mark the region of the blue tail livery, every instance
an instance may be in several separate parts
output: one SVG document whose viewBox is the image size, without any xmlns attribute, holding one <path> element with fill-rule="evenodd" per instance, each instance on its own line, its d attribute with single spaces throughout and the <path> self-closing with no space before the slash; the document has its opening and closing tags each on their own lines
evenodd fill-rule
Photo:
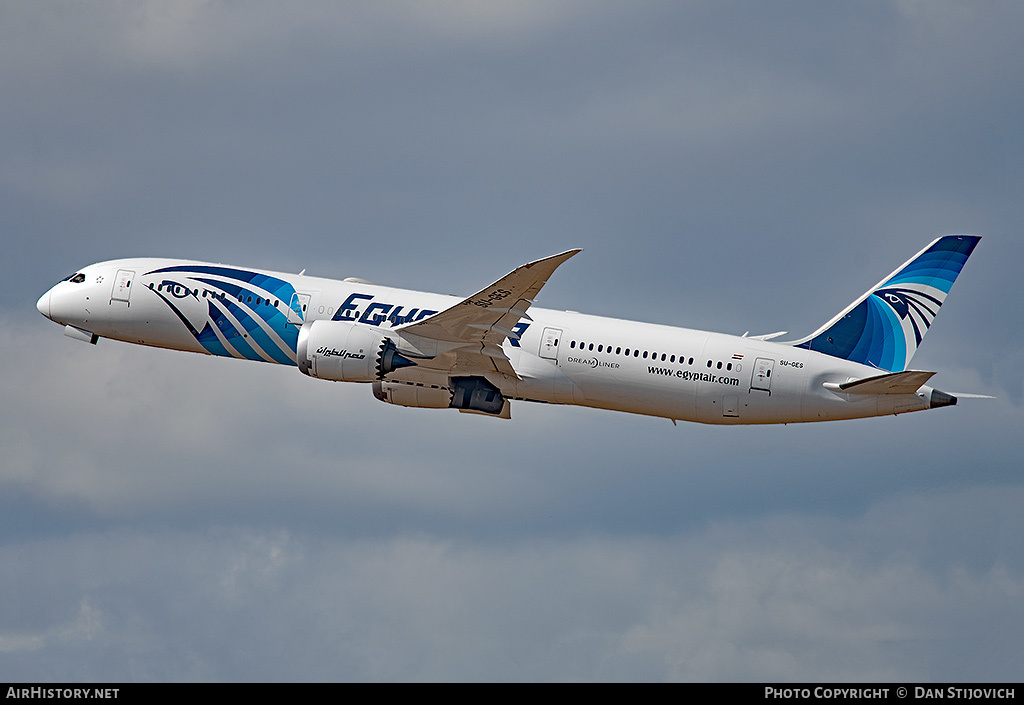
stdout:
<svg viewBox="0 0 1024 705">
<path fill-rule="evenodd" d="M 892 372 L 905 371 L 956 279 L 980 238 L 967 235 L 952 235 L 939 238 L 863 295 L 812 335 L 792 343 L 796 346 Z"/>
</svg>

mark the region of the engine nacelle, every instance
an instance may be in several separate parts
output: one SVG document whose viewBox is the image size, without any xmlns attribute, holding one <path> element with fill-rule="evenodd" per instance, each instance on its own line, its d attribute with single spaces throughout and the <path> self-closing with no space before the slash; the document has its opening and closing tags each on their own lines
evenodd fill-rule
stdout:
<svg viewBox="0 0 1024 705">
<path fill-rule="evenodd" d="M 418 385 L 389 381 L 374 381 L 373 386 L 373 395 L 378 399 L 387 403 L 409 407 L 424 408 L 449 408 L 452 398 L 452 390 L 444 387 Z"/>
<path fill-rule="evenodd" d="M 450 387 L 435 386 L 392 381 L 386 380 L 373 382 L 373 393 L 376 398 L 387 403 L 418 408 L 452 408 L 508 418 L 507 401 L 499 389 L 482 377 L 450 378 Z"/>
<path fill-rule="evenodd" d="M 304 324 L 300 329 L 297 342 L 297 364 L 303 374 L 320 379 L 351 382 L 371 382 L 382 379 L 387 373 L 416 363 L 398 353 L 394 342 L 383 335 L 378 328 L 353 322 L 320 320 Z"/>
</svg>

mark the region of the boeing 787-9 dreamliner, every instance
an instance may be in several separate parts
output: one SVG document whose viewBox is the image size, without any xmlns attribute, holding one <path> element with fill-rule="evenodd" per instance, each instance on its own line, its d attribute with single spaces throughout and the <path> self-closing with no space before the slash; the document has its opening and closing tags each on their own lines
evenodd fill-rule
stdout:
<svg viewBox="0 0 1024 705">
<path fill-rule="evenodd" d="M 369 384 L 379 400 L 408 407 L 447 408 L 508 419 L 512 401 L 575 405 L 714 424 L 793 423 L 880 416 L 954 405 L 957 398 L 926 385 L 935 373 L 909 369 L 910 362 L 954 282 L 979 240 L 975 235 L 939 237 L 809 336 L 787 342 L 774 342 L 784 333 L 739 336 L 534 307 L 533 302 L 554 270 L 580 251 L 575 249 L 525 264 L 466 299 L 378 285 L 356 278 L 337 280 L 195 261 L 146 258 L 115 260 L 89 265 L 56 284 L 37 301 L 41 314 L 65 327 L 67 336 L 93 343 L 102 337 L 138 344 L 296 366 L 301 373 L 318 379 Z"/>
</svg>

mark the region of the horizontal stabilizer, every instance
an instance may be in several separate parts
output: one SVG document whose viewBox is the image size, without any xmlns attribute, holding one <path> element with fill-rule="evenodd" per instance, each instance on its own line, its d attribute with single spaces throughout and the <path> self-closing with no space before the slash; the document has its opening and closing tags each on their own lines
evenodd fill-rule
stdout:
<svg viewBox="0 0 1024 705">
<path fill-rule="evenodd" d="M 914 394 L 936 373 L 932 372 L 909 370 L 865 378 L 840 384 L 826 383 L 825 387 L 830 390 L 849 394 L 877 395 L 896 394 Z"/>
</svg>

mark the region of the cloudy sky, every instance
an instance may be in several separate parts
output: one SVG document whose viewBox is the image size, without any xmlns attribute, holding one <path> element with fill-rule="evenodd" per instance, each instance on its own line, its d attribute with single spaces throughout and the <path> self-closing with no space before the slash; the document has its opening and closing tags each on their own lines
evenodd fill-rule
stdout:
<svg viewBox="0 0 1024 705">
<path fill-rule="evenodd" d="M 0 400 L 0 680 L 1019 680 L 1024 659 L 1024 319 L 1024 236 L 1024 5 L 1016 2 L 490 2 L 240 3 L 173 0 L 168 2 L 0 2 Z M 984 236 L 916 358 L 941 390 L 997 396 L 910 416 L 789 427 L 715 428 L 585 409 L 515 404 L 512 422 L 380 404 L 364 386 L 316 382 L 288 368 L 101 342 L 94 348 L 69 339 L 35 311 L 34 300 L 57 280 L 91 261 L 143 255 L 194 258 L 467 295 L 524 262 L 577 246 L 586 250 L 558 271 L 541 294 L 540 305 L 733 333 L 810 332 L 933 238 L 951 232 Z"/>
</svg>

